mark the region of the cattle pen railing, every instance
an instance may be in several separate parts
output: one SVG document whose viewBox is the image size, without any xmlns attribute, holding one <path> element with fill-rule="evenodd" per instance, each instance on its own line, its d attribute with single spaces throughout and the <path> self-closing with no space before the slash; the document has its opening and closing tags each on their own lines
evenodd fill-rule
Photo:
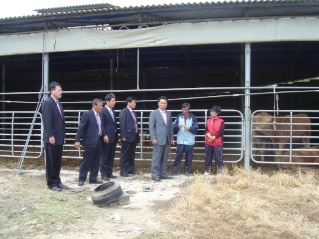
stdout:
<svg viewBox="0 0 319 239">
<path fill-rule="evenodd" d="M 4 111 L 0 113 L 0 119 L 2 123 L 0 134 L 0 157 L 20 158 L 28 133 L 33 116 L 35 112 L 18 112 Z M 241 112 L 236 110 L 224 109 L 222 117 L 225 121 L 224 150 L 224 160 L 228 163 L 236 163 L 241 161 L 243 157 L 244 132 L 243 116 Z M 66 143 L 63 149 L 63 158 L 67 158 L 82 159 L 83 151 L 82 146 L 78 151 L 74 147 L 74 141 L 83 110 L 65 110 L 66 132 Z M 152 147 L 150 139 L 148 123 L 151 110 L 136 110 L 141 141 L 137 147 L 135 157 L 136 160 L 150 160 L 152 155 Z M 205 139 L 205 128 L 207 117 L 207 109 L 190 110 L 195 115 L 198 120 L 199 126 L 195 141 L 193 162 L 203 162 L 205 157 L 204 143 Z M 43 154 L 43 144 L 42 140 L 43 130 L 41 113 L 36 112 L 37 116 L 35 125 L 31 135 L 29 144 L 24 158 L 40 158 Z M 176 144 L 170 148 L 169 160 L 174 160 L 176 152 Z M 172 114 L 172 121 L 182 111 L 181 110 L 169 110 Z M 116 158 L 118 161 L 120 154 L 120 139 L 116 149 Z M 118 120 L 119 110 L 115 110 Z"/>
<path fill-rule="evenodd" d="M 281 110 L 279 112 L 280 116 L 275 115 L 275 119 L 279 119 L 284 115 L 289 115 L 290 122 L 284 123 L 278 123 L 278 125 L 287 125 L 289 128 L 283 131 L 288 132 L 288 141 L 285 142 L 283 149 L 279 150 L 277 146 L 281 143 L 271 141 L 275 139 L 283 139 L 287 137 L 279 135 L 271 136 L 261 133 L 255 128 L 256 124 L 252 120 L 250 124 L 252 135 L 246 136 L 250 138 L 250 155 L 252 162 L 259 164 L 298 165 L 319 165 L 319 110 L 313 110 L 302 111 Z M 41 113 L 32 111 L 2 111 L 0 114 L 1 123 L 0 132 L 0 157 L 16 158 L 20 158 L 27 138 L 33 117 L 36 113 L 36 118 L 35 122 L 25 156 L 27 158 L 38 158 L 43 156 L 43 144 L 42 140 L 43 130 Z M 241 112 L 236 110 L 228 110 L 224 109 L 221 117 L 225 120 L 224 150 L 223 155 L 225 163 L 239 163 L 243 158 L 245 148 L 245 132 L 244 118 Z M 82 159 L 83 151 L 82 146 L 78 151 L 74 147 L 74 140 L 83 111 L 71 110 L 65 110 L 66 128 L 66 144 L 64 145 L 63 158 L 67 158 Z M 135 156 L 137 160 L 141 160 L 150 161 L 152 154 L 152 146 L 149 137 L 148 119 L 150 110 L 136 110 L 140 132 L 141 142 L 137 147 Z M 205 126 L 208 115 L 206 109 L 190 110 L 197 117 L 199 124 L 199 129 L 196 136 L 196 142 L 194 148 L 193 162 L 203 162 L 205 157 L 204 145 L 205 133 Z M 299 113 L 307 113 L 311 123 L 291 123 L 292 115 Z M 310 134 L 296 136 L 294 133 L 300 131 L 293 128 L 298 125 L 310 126 Z M 176 152 L 176 144 L 170 148 L 169 160 L 174 160 Z M 179 110 L 170 110 L 173 121 L 181 111 Z M 120 154 L 120 139 L 116 149 L 116 158 L 118 161 Z M 263 110 L 259 110 L 251 114 L 252 119 Z M 274 118 L 274 111 L 267 110 L 270 116 Z M 277 129 L 268 129 L 269 132 L 275 132 Z M 273 123 L 269 122 L 267 124 L 273 127 Z M 308 146 L 307 139 L 311 148 L 304 148 Z M 118 120 L 119 110 L 116 110 Z M 278 156 L 279 151 L 283 152 Z M 260 161 L 263 156 L 264 161 Z"/>
<path fill-rule="evenodd" d="M 288 165 L 319 165 L 319 123 L 318 110 L 311 110 L 303 111 L 293 110 L 295 111 L 287 110 L 272 111 L 270 110 L 259 110 L 252 113 L 251 120 L 251 128 L 252 132 L 251 139 L 251 158 L 253 162 L 261 164 L 276 164 L 284 167 Z M 267 112 L 271 117 L 271 122 L 264 114 L 261 116 L 260 112 Z M 298 114 L 302 114 L 297 117 L 295 116 Z"/>
</svg>

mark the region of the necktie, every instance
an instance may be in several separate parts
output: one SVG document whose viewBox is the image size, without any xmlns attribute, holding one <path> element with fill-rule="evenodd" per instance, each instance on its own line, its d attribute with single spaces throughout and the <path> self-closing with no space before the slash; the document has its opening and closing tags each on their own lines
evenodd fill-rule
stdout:
<svg viewBox="0 0 319 239">
<path fill-rule="evenodd" d="M 114 122 L 115 122 L 114 118 L 114 114 L 113 114 L 112 110 L 109 110 L 110 113 Z"/>
<path fill-rule="evenodd" d="M 166 112 L 165 111 L 161 111 L 165 124 L 166 126 L 167 124 L 167 119 Z"/>
<path fill-rule="evenodd" d="M 135 123 L 135 130 L 136 134 L 138 131 L 138 127 L 135 116 L 132 110 L 131 113 L 131 114 Z"/>
<path fill-rule="evenodd" d="M 63 118 L 61 110 L 59 105 L 59 101 L 56 101 L 56 104 L 60 114 L 61 118 Z"/>
<path fill-rule="evenodd" d="M 102 135 L 101 126 L 100 118 L 98 114 L 95 114 L 97 122 L 98 127 L 99 129 L 98 136 L 100 137 Z"/>
</svg>

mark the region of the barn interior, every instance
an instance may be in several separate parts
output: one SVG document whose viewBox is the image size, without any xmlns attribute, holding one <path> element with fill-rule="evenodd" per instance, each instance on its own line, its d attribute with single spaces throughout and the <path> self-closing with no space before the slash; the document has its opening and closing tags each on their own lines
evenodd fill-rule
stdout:
<svg viewBox="0 0 319 239">
<path fill-rule="evenodd" d="M 155 100 L 164 93 L 170 100 L 170 109 L 179 109 L 181 103 L 187 99 L 196 108 L 209 108 L 214 104 L 218 104 L 225 108 L 243 110 L 244 91 L 238 88 L 244 86 L 244 42 L 223 44 L 185 45 L 132 49 L 102 49 L 94 51 L 59 52 L 49 54 L 49 80 L 60 82 L 65 92 L 62 101 L 67 109 L 87 109 L 92 99 L 96 97 L 104 98 L 105 92 L 93 93 L 97 91 L 115 91 L 120 109 L 128 95 L 134 95 L 142 103 L 137 106 L 141 109 L 153 109 L 156 105 Z M 103 30 L 120 30 L 159 26 L 164 24 L 211 21 L 260 19 L 317 16 L 319 11 L 318 1 L 287 1 L 283 2 L 271 1 L 250 1 L 246 2 L 220 2 L 130 7 L 121 8 L 107 3 L 36 10 L 36 15 L 0 19 L 0 35 L 49 31 L 70 28 L 95 28 Z M 316 91 L 306 88 L 318 86 L 319 66 L 319 42 L 295 42 L 281 42 L 251 43 L 251 86 L 261 87 L 274 85 L 291 87 L 295 89 L 275 89 L 279 96 L 279 109 L 317 109 L 319 102 Z M 21 92 L 21 94 L 2 96 L 5 103 L 1 106 L 6 110 L 19 110 L 23 104 L 23 110 L 34 110 L 38 95 L 25 93 L 40 91 L 43 78 L 43 54 L 28 54 L 26 55 L 12 55 L 0 56 L 3 92 Z M 273 109 L 274 101 L 273 89 L 251 89 L 251 109 Z M 206 87 L 216 87 L 216 89 L 202 90 Z M 167 90 L 174 88 L 179 90 Z"/>
<path fill-rule="evenodd" d="M 106 93 L 113 92 L 117 98 L 116 110 L 124 109 L 126 96 L 134 96 L 138 99 L 137 110 L 151 110 L 157 107 L 158 96 L 165 95 L 169 98 L 169 110 L 180 110 L 180 105 L 184 102 L 190 102 L 193 109 L 207 109 L 216 104 L 225 109 L 239 110 L 244 114 L 245 100 L 245 42 L 231 42 L 224 44 L 212 44 L 207 41 L 207 44 L 195 45 L 175 45 L 156 47 L 128 48 L 89 50 L 49 53 L 49 81 L 58 81 L 64 90 L 62 101 L 65 110 L 89 110 L 93 98 L 104 98 Z M 0 19 L 0 37 L 18 34 L 38 33 L 63 29 L 86 28 L 104 31 L 124 31 L 128 29 L 149 28 L 170 24 L 228 21 L 306 17 L 318 17 L 319 1 L 274 1 L 258 1 L 195 3 L 164 5 L 119 7 L 107 3 L 36 10 L 36 15 Z M 310 110 L 318 110 L 319 102 L 318 92 L 319 68 L 319 41 L 301 41 L 280 42 L 250 42 L 251 51 L 250 72 L 250 111 L 279 109 L 307 113 L 312 118 L 313 144 L 318 143 L 319 127 L 319 114 Z M 44 77 L 43 66 L 44 53 L 17 55 L 1 55 L 0 59 L 2 82 L 1 86 L 2 94 L 1 107 L 2 111 L 31 111 L 35 110 Z M 241 143 L 239 126 L 235 125 L 231 135 L 236 134 L 237 143 Z M 238 144 L 239 149 L 244 147 Z M 72 136 L 69 142 L 73 142 Z M 231 143 L 230 148 L 235 147 Z"/>
</svg>

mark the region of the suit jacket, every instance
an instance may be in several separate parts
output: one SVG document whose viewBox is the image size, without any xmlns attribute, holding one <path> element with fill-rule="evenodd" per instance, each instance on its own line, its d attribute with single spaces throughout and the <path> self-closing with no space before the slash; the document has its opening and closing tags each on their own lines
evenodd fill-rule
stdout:
<svg viewBox="0 0 319 239">
<path fill-rule="evenodd" d="M 95 148 L 98 142 L 98 140 L 102 140 L 98 137 L 99 129 L 95 113 L 92 109 L 83 113 L 81 119 L 80 123 L 78 127 L 77 134 L 75 140 L 77 142 L 79 142 L 82 137 L 82 144 L 84 147 L 91 148 Z M 100 118 L 102 133 L 103 136 L 103 126 L 101 116 L 99 113 Z"/>
<path fill-rule="evenodd" d="M 50 137 L 54 136 L 56 144 L 61 146 L 64 142 L 64 138 L 66 137 L 65 128 L 65 121 L 63 109 L 62 105 L 59 102 L 60 110 L 61 108 L 62 118 L 55 101 L 53 97 L 50 96 L 49 98 L 45 100 L 42 106 L 42 119 L 44 127 L 44 132 L 43 139 L 44 143 L 49 143 L 49 137 Z"/>
<path fill-rule="evenodd" d="M 119 116 L 121 138 L 126 138 L 126 142 L 140 142 L 140 139 L 138 131 L 136 134 L 135 122 L 131 113 L 130 111 L 127 107 L 123 109 L 122 109 Z M 136 114 L 133 110 L 132 112 L 134 113 L 135 117 L 136 121 L 137 119 Z"/>
<path fill-rule="evenodd" d="M 167 141 L 169 143 L 171 142 L 170 141 L 174 139 L 173 136 L 173 125 L 171 115 L 171 113 L 165 110 L 167 118 L 167 124 L 166 126 L 162 115 L 158 108 L 157 110 L 151 111 L 149 118 L 149 124 L 150 140 L 157 140 L 158 144 L 161 145 L 165 145 Z"/>
<path fill-rule="evenodd" d="M 102 118 L 103 130 L 103 138 L 106 134 L 108 137 L 108 143 L 112 143 L 115 141 L 117 142 L 118 139 L 116 138 L 118 137 L 117 128 L 116 115 L 114 110 L 112 108 L 112 110 L 114 117 L 114 121 L 107 107 L 105 106 L 104 106 L 101 113 Z"/>
</svg>

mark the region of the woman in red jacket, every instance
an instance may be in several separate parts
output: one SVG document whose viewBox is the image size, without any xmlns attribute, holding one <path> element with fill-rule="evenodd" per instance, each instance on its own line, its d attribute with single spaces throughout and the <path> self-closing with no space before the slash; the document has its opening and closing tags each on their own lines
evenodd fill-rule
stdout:
<svg viewBox="0 0 319 239">
<path fill-rule="evenodd" d="M 222 152 L 223 150 L 223 142 L 224 128 L 225 128 L 224 124 L 224 120 L 218 117 L 220 116 L 221 110 L 220 106 L 219 106 L 214 105 L 211 109 L 209 109 L 210 113 L 210 117 L 207 121 L 205 132 L 206 133 L 205 142 L 205 174 L 203 175 L 207 175 L 211 173 L 212 161 L 212 157 L 215 156 L 215 165 L 216 173 L 221 173 L 223 164 Z"/>
</svg>

